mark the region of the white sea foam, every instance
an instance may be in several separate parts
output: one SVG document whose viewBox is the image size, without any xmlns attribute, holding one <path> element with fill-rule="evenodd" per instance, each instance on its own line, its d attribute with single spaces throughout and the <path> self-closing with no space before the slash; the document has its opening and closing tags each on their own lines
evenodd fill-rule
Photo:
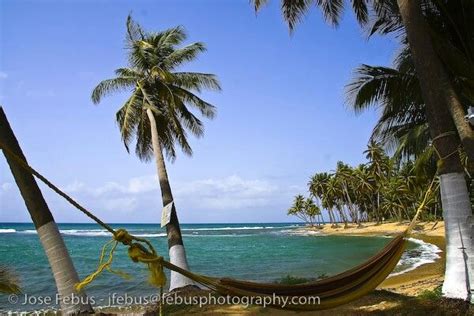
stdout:
<svg viewBox="0 0 474 316">
<path fill-rule="evenodd" d="M 283 226 L 249 226 L 219 227 L 211 227 L 189 228 L 183 228 L 180 230 L 185 231 L 217 231 L 236 230 L 264 230 L 268 229 L 269 230 L 274 229 L 289 228 L 300 227 L 300 225 L 296 224 L 291 224 L 293 225 Z"/>
<path fill-rule="evenodd" d="M 60 233 L 64 235 L 75 236 L 98 237 L 101 236 L 110 236 L 110 234 L 108 231 L 104 230 L 76 230 L 72 229 L 70 230 L 60 230 Z"/>
<path fill-rule="evenodd" d="M 422 265 L 435 262 L 440 256 L 441 249 L 435 245 L 430 243 L 425 242 L 419 239 L 414 238 L 410 238 L 408 240 L 418 245 L 413 249 L 405 251 L 400 260 L 397 266 L 409 265 L 406 268 L 400 271 L 390 274 L 392 276 L 399 275 L 415 269 Z"/>
<path fill-rule="evenodd" d="M 147 238 L 156 237 L 164 237 L 168 235 L 165 233 L 146 233 L 144 234 L 133 234 L 134 236 L 139 237 Z"/>
<path fill-rule="evenodd" d="M 35 230 L 25 230 L 23 231 L 18 231 L 18 233 L 23 234 L 37 234 L 37 231 Z"/>
<path fill-rule="evenodd" d="M 180 230 L 185 231 L 216 231 L 235 230 L 253 230 L 268 229 L 272 229 L 276 227 L 270 227 L 256 226 L 246 227 L 248 226 L 244 226 L 242 227 L 219 227 L 205 228 L 207 227 L 199 228 L 184 228 Z"/>
<path fill-rule="evenodd" d="M 15 229 L 7 228 L 5 229 L 0 229 L 0 234 L 11 233 L 16 233 L 16 230 Z"/>
<path fill-rule="evenodd" d="M 190 234 L 183 234 L 184 237 L 205 237 L 237 237 L 235 238 L 242 237 L 246 237 L 253 236 L 255 235 L 249 234 L 212 234 L 208 235 Z"/>
<path fill-rule="evenodd" d="M 281 230 L 275 233 L 280 234 L 282 234 L 296 236 L 309 236 L 322 235 L 321 232 L 315 230 L 301 229 L 289 229 L 285 230 Z"/>
</svg>

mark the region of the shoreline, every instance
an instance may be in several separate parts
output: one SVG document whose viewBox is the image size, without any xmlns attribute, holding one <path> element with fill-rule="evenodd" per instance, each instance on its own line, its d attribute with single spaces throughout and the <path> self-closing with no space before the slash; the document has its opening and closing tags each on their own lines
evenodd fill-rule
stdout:
<svg viewBox="0 0 474 316">
<path fill-rule="evenodd" d="M 414 228 L 410 237 L 436 246 L 441 250 L 438 254 L 440 257 L 433 262 L 428 263 L 424 263 L 412 270 L 407 271 L 397 275 L 391 275 L 377 288 L 400 294 L 411 296 L 416 296 L 427 290 L 429 291 L 433 290 L 442 284 L 444 276 L 445 254 L 444 221 L 437 222 L 419 222 Z M 390 223 L 377 224 L 373 223 L 365 223 L 360 228 L 353 224 L 346 228 L 342 225 L 338 228 L 332 228 L 329 223 L 319 227 L 305 227 L 300 229 L 301 233 L 311 231 L 323 235 L 338 235 L 361 236 L 392 236 L 404 230 L 408 227 L 409 222 L 399 223 Z"/>
</svg>

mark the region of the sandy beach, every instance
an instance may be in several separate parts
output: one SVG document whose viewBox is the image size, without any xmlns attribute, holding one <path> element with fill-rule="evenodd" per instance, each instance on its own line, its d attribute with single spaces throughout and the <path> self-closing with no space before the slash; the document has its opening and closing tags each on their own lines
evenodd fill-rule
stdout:
<svg viewBox="0 0 474 316">
<path fill-rule="evenodd" d="M 412 237 L 435 245 L 441 249 L 440 258 L 434 262 L 424 264 L 411 271 L 399 275 L 388 277 L 378 288 L 397 293 L 412 296 L 416 296 L 427 290 L 432 290 L 442 284 L 443 279 L 445 256 L 444 222 L 439 222 L 421 222 L 416 225 L 412 233 Z M 340 227 L 334 229 L 327 224 L 320 228 L 307 228 L 308 230 L 317 231 L 322 234 L 345 235 L 377 236 L 386 235 L 394 235 L 406 229 L 409 223 L 407 222 L 402 224 L 398 223 L 386 223 L 378 225 L 374 223 L 364 223 L 362 228 L 355 225 L 351 225 L 347 228 Z"/>
</svg>

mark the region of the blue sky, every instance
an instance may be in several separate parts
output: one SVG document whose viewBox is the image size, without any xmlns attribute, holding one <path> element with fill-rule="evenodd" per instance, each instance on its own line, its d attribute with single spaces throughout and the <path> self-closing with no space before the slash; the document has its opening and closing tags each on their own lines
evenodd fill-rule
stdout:
<svg viewBox="0 0 474 316">
<path fill-rule="evenodd" d="M 296 220 L 285 215 L 294 194 L 305 193 L 307 180 L 315 172 L 331 170 L 339 159 L 354 165 L 364 161 L 363 152 L 376 118 L 375 111 L 356 116 L 344 106 L 344 85 L 351 79 L 352 70 L 361 63 L 389 65 L 397 47 L 395 39 L 373 38 L 369 42 L 355 22 L 351 12 L 347 12 L 337 31 L 324 23 L 319 12 L 314 10 L 298 27 L 291 37 L 278 9 L 279 1 L 274 1 L 257 15 L 247 0 L 158 1 L 40 1 L 0 0 L 0 101 L 31 165 L 38 169 L 105 220 L 111 222 L 159 222 L 161 198 L 153 164 L 140 162 L 137 157 L 125 151 L 115 121 L 115 112 L 125 99 L 126 93 L 107 98 L 97 107 L 90 100 L 91 91 L 100 80 L 111 77 L 114 69 L 127 65 L 124 47 L 125 21 L 129 12 L 146 30 L 161 30 L 178 25 L 185 26 L 189 36 L 188 42 L 203 41 L 209 50 L 196 61 L 186 66 L 186 70 L 208 72 L 218 75 L 223 88 L 221 93 L 203 93 L 202 97 L 219 107 L 214 121 L 206 121 L 206 133 L 203 139 L 191 139 L 195 155 L 191 158 L 180 154 L 175 163 L 167 165 L 181 222 L 273 222 Z M 0 161 L 0 221 L 31 221 L 3 157 Z M 87 222 L 86 218 L 43 187 L 41 187 L 58 222 Z"/>
</svg>

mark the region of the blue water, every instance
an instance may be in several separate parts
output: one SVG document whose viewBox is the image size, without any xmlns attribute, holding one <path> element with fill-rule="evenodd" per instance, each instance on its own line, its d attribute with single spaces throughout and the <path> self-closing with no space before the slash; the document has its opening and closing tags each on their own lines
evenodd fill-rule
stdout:
<svg viewBox="0 0 474 316">
<path fill-rule="evenodd" d="M 189 263 L 192 270 L 203 274 L 232 277 L 242 279 L 273 282 L 287 275 L 308 278 L 316 278 L 322 275 L 328 276 L 336 274 L 352 267 L 364 261 L 383 247 L 390 240 L 382 237 L 327 236 L 319 234 L 301 234 L 301 224 L 283 223 L 266 223 L 264 224 L 185 224 L 181 226 Z M 55 285 L 44 253 L 32 224 L 0 223 L 0 263 L 13 268 L 20 277 L 23 293 L 32 295 L 55 296 Z M 84 277 L 96 269 L 98 258 L 102 245 L 110 239 L 110 234 L 93 224 L 59 224 L 60 229 L 80 277 Z M 147 274 L 144 267 L 129 260 L 125 247 L 119 247 L 112 267 L 138 275 L 134 280 L 125 280 L 113 274 L 105 272 L 91 285 L 87 288 L 87 293 L 97 298 L 106 298 L 112 293 L 140 296 L 155 294 L 157 290 L 146 283 Z M 165 231 L 155 224 L 125 224 L 112 226 L 116 228 L 125 228 L 133 234 L 149 238 L 160 254 L 167 258 L 167 247 Z M 432 251 L 426 244 L 411 242 L 408 251 L 395 271 L 402 272 L 412 268 L 427 260 Z M 5 295 L 0 295 L 0 310 L 36 310 L 39 306 L 10 304 Z"/>
</svg>

